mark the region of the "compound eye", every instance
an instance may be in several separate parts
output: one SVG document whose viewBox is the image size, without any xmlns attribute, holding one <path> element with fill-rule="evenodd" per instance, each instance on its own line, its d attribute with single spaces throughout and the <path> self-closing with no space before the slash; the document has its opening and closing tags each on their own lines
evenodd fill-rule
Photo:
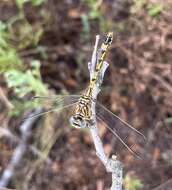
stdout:
<svg viewBox="0 0 172 190">
<path fill-rule="evenodd" d="M 85 119 L 80 116 L 73 116 L 70 118 L 70 122 L 73 127 L 78 128 L 85 128 L 87 125 L 86 121 L 84 120 Z"/>
<path fill-rule="evenodd" d="M 112 43 L 112 37 L 107 37 L 106 41 L 105 39 L 105 44 L 109 44 Z"/>
<path fill-rule="evenodd" d="M 82 121 L 84 119 L 80 116 L 78 116 L 77 115 L 76 120 Z"/>
</svg>

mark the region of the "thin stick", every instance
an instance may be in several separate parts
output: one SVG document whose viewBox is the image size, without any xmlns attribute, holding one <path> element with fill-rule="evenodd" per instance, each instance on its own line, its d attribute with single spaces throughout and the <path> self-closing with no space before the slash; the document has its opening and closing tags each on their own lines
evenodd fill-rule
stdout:
<svg viewBox="0 0 172 190">
<path fill-rule="evenodd" d="M 98 131 L 96 119 L 95 101 L 92 102 L 92 103 L 92 112 L 93 118 L 92 118 L 94 122 L 93 123 L 89 128 L 92 136 L 96 151 L 96 153 L 99 158 L 102 162 L 106 168 L 107 172 L 111 172 L 112 174 L 112 183 L 111 190 L 122 190 L 122 166 L 121 162 L 116 159 L 116 155 L 115 157 L 114 155 L 112 159 L 107 157 L 104 150 L 102 141 L 101 140 L 99 136 Z M 98 93 L 100 92 L 100 88 L 103 81 L 105 71 L 109 65 L 108 63 L 104 61 L 103 64 L 103 66 L 100 72 L 100 76 L 97 83 L 94 88 L 92 94 L 92 98 L 96 100 L 97 98 Z M 96 36 L 96 40 L 93 53 L 92 56 L 91 62 L 88 63 L 88 66 L 90 74 L 90 79 L 91 79 L 93 72 L 94 74 L 96 63 L 97 65 L 97 51 L 98 53 L 97 47 L 98 49 L 99 36 Z"/>
<path fill-rule="evenodd" d="M 26 151 L 27 147 L 27 139 L 28 139 L 30 135 L 30 131 L 37 118 L 33 118 L 29 120 L 27 120 L 20 126 L 20 130 L 22 134 L 22 138 L 19 144 L 15 150 L 11 159 L 8 165 L 4 171 L 0 180 L 0 188 L 2 187 L 6 187 L 10 181 L 10 180 L 14 174 L 15 173 L 15 169 L 19 164 L 23 156 Z M 42 110 L 39 109 L 35 110 L 34 114 L 40 113 L 40 111 Z"/>
</svg>

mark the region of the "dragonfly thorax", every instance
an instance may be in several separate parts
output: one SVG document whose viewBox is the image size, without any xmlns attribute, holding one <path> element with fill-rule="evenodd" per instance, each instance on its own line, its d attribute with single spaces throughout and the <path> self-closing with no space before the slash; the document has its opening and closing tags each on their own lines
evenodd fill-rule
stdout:
<svg viewBox="0 0 172 190">
<path fill-rule="evenodd" d="M 70 118 L 70 122 L 73 127 L 78 128 L 83 128 L 87 127 L 90 121 L 91 121 L 92 113 L 91 108 L 91 104 L 92 100 L 88 97 L 86 96 L 82 96 L 79 100 L 77 105 L 76 106 L 74 115 Z"/>
</svg>

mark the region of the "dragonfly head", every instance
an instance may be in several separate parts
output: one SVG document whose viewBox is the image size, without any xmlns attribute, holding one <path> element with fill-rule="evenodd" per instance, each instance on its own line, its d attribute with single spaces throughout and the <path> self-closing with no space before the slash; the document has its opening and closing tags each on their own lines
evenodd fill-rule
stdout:
<svg viewBox="0 0 172 190">
<path fill-rule="evenodd" d="M 70 118 L 70 123 L 73 127 L 78 128 L 83 128 L 87 127 L 87 123 L 85 119 L 79 115 L 77 114 L 73 116 Z"/>
</svg>

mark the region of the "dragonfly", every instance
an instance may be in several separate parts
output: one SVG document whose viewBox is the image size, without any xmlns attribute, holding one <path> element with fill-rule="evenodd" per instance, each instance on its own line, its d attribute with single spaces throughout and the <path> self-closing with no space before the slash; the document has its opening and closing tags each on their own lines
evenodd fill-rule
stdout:
<svg viewBox="0 0 172 190">
<path fill-rule="evenodd" d="M 133 148 L 133 143 L 128 142 L 127 135 L 122 131 L 126 128 L 134 133 L 134 140 L 133 140 L 136 144 L 144 141 L 145 143 L 146 137 L 142 133 L 125 121 L 112 112 L 104 106 L 97 100 L 92 97 L 93 91 L 96 84 L 105 59 L 108 51 L 112 43 L 113 39 L 113 32 L 109 32 L 100 47 L 98 56 L 97 61 L 94 72 L 90 80 L 88 87 L 82 95 L 57 95 L 52 97 L 40 96 L 35 96 L 34 99 L 45 99 L 50 101 L 54 101 L 56 104 L 61 106 L 55 106 L 41 113 L 31 116 L 31 118 L 40 116 L 54 111 L 59 112 L 65 109 L 73 108 L 69 121 L 72 126 L 76 128 L 85 128 L 93 125 L 94 120 L 95 116 L 93 114 L 91 105 L 95 102 L 96 118 L 104 124 L 104 125 L 132 154 L 138 157 L 140 157 L 137 152 Z"/>
</svg>

